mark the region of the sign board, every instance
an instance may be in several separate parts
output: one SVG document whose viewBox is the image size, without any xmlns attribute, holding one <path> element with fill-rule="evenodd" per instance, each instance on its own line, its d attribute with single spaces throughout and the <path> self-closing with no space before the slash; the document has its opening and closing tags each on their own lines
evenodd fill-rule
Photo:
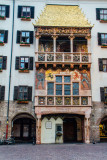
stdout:
<svg viewBox="0 0 107 160">
<path fill-rule="evenodd" d="M 52 122 L 51 121 L 47 121 L 46 124 L 46 129 L 52 129 Z"/>
</svg>

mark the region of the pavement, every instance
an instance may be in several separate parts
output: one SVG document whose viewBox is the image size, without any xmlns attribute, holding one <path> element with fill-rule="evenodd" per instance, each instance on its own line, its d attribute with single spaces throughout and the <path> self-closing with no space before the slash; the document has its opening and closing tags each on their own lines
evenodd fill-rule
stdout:
<svg viewBox="0 0 107 160">
<path fill-rule="evenodd" d="M 107 143 L 86 144 L 79 143 L 81 144 L 43 144 L 39 145 L 25 144 L 5 145 L 1 145 L 0 148 L 0 160 L 107 160 Z"/>
</svg>

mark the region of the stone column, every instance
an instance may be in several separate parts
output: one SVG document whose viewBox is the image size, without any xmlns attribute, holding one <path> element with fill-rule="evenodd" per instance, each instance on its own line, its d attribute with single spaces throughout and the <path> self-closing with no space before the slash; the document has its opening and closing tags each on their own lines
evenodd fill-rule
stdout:
<svg viewBox="0 0 107 160">
<path fill-rule="evenodd" d="M 52 36 L 53 40 L 53 51 L 55 54 L 56 50 L 56 39 L 59 37 L 56 35 L 54 35 Z"/>
<path fill-rule="evenodd" d="M 36 124 L 36 144 L 41 144 L 41 115 L 37 115 Z"/>
<path fill-rule="evenodd" d="M 85 122 L 83 123 L 85 123 L 84 127 L 85 125 L 84 131 L 85 129 L 85 135 L 84 140 L 85 138 L 85 143 L 89 144 L 90 142 L 90 116 L 89 115 L 85 115 Z"/>
<path fill-rule="evenodd" d="M 70 52 L 73 53 L 73 39 L 76 38 L 72 35 L 69 36 L 70 42 Z"/>
<path fill-rule="evenodd" d="M 89 34 L 88 33 L 86 37 L 84 37 L 88 40 L 87 41 L 88 53 L 91 53 L 91 35 Z"/>
<path fill-rule="evenodd" d="M 36 37 L 36 47 L 35 52 L 38 52 L 39 50 L 39 38 L 42 36 L 39 35 L 34 36 Z"/>
</svg>

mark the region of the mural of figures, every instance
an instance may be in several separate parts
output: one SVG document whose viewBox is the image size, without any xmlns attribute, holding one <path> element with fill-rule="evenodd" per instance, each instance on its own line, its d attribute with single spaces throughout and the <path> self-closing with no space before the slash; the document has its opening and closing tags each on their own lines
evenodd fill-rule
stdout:
<svg viewBox="0 0 107 160">
<path fill-rule="evenodd" d="M 36 89 L 45 89 L 45 73 L 43 69 L 36 71 Z"/>
<path fill-rule="evenodd" d="M 91 87 L 90 82 L 90 73 L 88 71 L 84 70 L 83 70 L 81 74 L 81 89 L 90 90 Z"/>
</svg>

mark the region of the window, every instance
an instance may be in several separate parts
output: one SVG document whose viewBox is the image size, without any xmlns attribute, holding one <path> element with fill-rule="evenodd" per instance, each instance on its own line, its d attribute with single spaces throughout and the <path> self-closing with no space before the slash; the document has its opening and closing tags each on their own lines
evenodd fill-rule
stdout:
<svg viewBox="0 0 107 160">
<path fill-rule="evenodd" d="M 107 59 L 99 59 L 99 71 L 107 72 Z"/>
<path fill-rule="evenodd" d="M 33 57 L 16 57 L 16 61 L 15 68 L 17 70 L 21 69 L 28 70 L 33 70 Z"/>
<path fill-rule="evenodd" d="M 22 101 L 23 100 L 32 101 L 32 87 L 30 86 L 15 86 L 14 89 L 14 100 L 17 100 L 20 101 L 18 100 Z"/>
<path fill-rule="evenodd" d="M 100 20 L 107 20 L 107 9 L 101 9 L 100 12 Z"/>
<path fill-rule="evenodd" d="M 71 86 L 67 84 L 68 85 L 64 85 L 64 95 L 70 95 L 71 93 Z"/>
<path fill-rule="evenodd" d="M 0 70 L 6 69 L 7 60 L 7 56 L 0 56 Z"/>
<path fill-rule="evenodd" d="M 79 83 L 73 83 L 73 95 L 79 95 Z"/>
<path fill-rule="evenodd" d="M 21 57 L 20 62 L 20 69 L 29 69 L 29 58 L 27 57 Z"/>
<path fill-rule="evenodd" d="M 3 58 L 1 56 L 0 58 L 0 69 L 2 69 L 2 65 L 3 61 L 2 63 Z"/>
<path fill-rule="evenodd" d="M 66 83 L 70 83 L 71 79 L 70 81 L 70 76 L 64 76 L 64 82 Z"/>
<path fill-rule="evenodd" d="M 62 76 L 56 76 L 56 81 L 57 83 L 61 83 L 62 81 Z"/>
<path fill-rule="evenodd" d="M 23 17 L 28 18 L 26 17 L 34 18 L 34 7 L 32 6 L 18 6 L 18 18 L 23 18 L 21 17 L 25 18 Z"/>
<path fill-rule="evenodd" d="M 4 18 L 5 17 L 9 18 L 9 14 L 10 6 L 8 5 L 0 5 L 0 18 Z"/>
<path fill-rule="evenodd" d="M 17 43 L 24 44 L 33 44 L 33 31 L 17 31 Z"/>
<path fill-rule="evenodd" d="M 19 89 L 19 96 L 18 94 L 19 100 L 27 100 L 28 96 L 28 87 L 22 86 L 20 86 Z"/>
<path fill-rule="evenodd" d="M 105 102 L 107 105 L 107 86 L 106 88 L 105 86 L 104 91 Z"/>
<path fill-rule="evenodd" d="M 28 32 L 21 32 L 21 42 L 28 43 L 30 42 L 30 33 Z"/>
<path fill-rule="evenodd" d="M 31 8 L 29 7 L 22 7 L 22 12 L 21 16 L 27 17 L 31 17 Z"/>
<path fill-rule="evenodd" d="M 5 86 L 0 86 L 0 100 L 3 101 L 5 96 Z"/>
<path fill-rule="evenodd" d="M 49 82 L 47 87 L 49 88 L 47 88 L 48 92 L 47 94 L 50 95 L 54 95 L 54 83 L 51 83 Z"/>
<path fill-rule="evenodd" d="M 99 20 L 105 20 L 103 21 L 107 20 L 107 8 L 96 8 L 96 19 Z"/>
<path fill-rule="evenodd" d="M 62 85 L 56 84 L 56 95 L 62 95 Z"/>
<path fill-rule="evenodd" d="M 107 45 L 107 34 L 101 34 L 101 44 L 103 45 Z"/>
<path fill-rule="evenodd" d="M 0 16 L 1 16 L 5 17 L 6 15 L 6 7 L 4 6 L 0 6 Z"/>
<path fill-rule="evenodd" d="M 107 104 L 107 87 L 100 87 L 100 92 L 101 98 L 101 102 L 105 102 L 103 103 Z"/>
<path fill-rule="evenodd" d="M 4 42 L 4 32 L 2 30 L 0 33 L 0 42 Z"/>
<path fill-rule="evenodd" d="M 98 33 L 98 45 L 107 46 L 107 33 Z"/>
<path fill-rule="evenodd" d="M 6 30 L 0 30 L 0 43 L 7 43 L 8 37 L 8 31 Z"/>
</svg>

